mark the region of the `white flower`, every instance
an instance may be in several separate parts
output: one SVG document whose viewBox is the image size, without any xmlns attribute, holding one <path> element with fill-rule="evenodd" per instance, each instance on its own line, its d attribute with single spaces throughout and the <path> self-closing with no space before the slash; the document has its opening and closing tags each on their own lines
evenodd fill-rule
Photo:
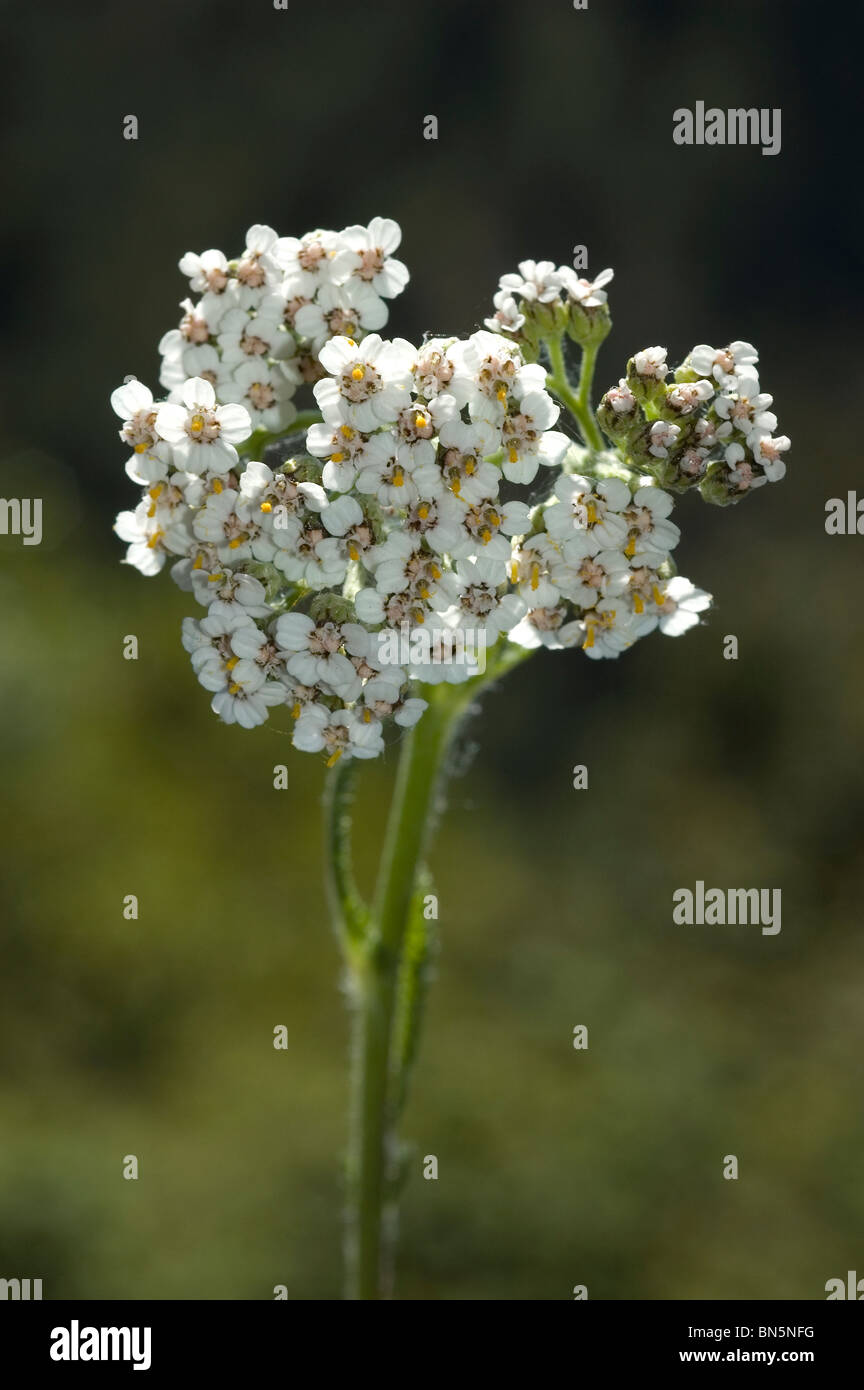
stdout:
<svg viewBox="0 0 864 1390">
<path fill-rule="evenodd" d="M 338 336 L 351 338 L 383 327 L 388 317 L 388 310 L 384 301 L 370 285 L 360 282 L 352 282 L 345 285 L 325 284 L 318 290 L 315 301 L 300 306 L 294 317 L 294 328 L 297 334 L 310 340 L 313 350 L 317 352 L 328 339 Z"/>
<path fill-rule="evenodd" d="M 248 290 L 259 291 L 282 280 L 282 272 L 277 262 L 275 253 L 278 240 L 276 232 L 267 225 L 257 224 L 249 228 L 247 232 L 245 249 L 237 264 L 235 273 L 238 283 Z"/>
<path fill-rule="evenodd" d="M 709 449 L 690 446 L 684 450 L 677 460 L 678 469 L 682 474 L 692 477 L 700 477 L 705 470 Z"/>
<path fill-rule="evenodd" d="M 506 411 L 509 394 L 514 389 L 523 361 L 517 345 L 500 335 L 480 329 L 465 342 L 459 344 L 452 350 L 457 368 L 448 388 L 460 406 L 467 405 L 472 419 L 500 420 Z"/>
<path fill-rule="evenodd" d="M 277 618 L 275 635 L 278 646 L 287 653 L 286 665 L 287 673 L 305 685 L 325 684 L 345 698 L 353 698 L 352 690 L 360 688 L 350 656 L 366 656 L 370 649 L 370 638 L 365 628 L 355 623 L 316 622 L 306 614 L 288 613 Z"/>
<path fill-rule="evenodd" d="M 677 384 L 668 391 L 666 399 L 667 404 L 684 416 L 691 414 L 714 395 L 714 388 L 706 379 L 695 382 Z"/>
<path fill-rule="evenodd" d="M 190 288 L 197 293 L 209 292 L 220 295 L 226 288 L 229 282 L 228 260 L 220 250 L 210 249 L 198 255 L 191 252 L 186 253 L 179 262 L 179 271 L 190 279 Z"/>
<path fill-rule="evenodd" d="M 625 508 L 622 515 L 628 529 L 629 539 L 623 553 L 637 563 L 656 567 L 664 561 L 680 539 L 680 531 L 676 524 L 668 520 L 674 504 L 671 496 L 659 487 L 650 485 L 638 488 L 633 495 L 632 504 Z"/>
<path fill-rule="evenodd" d="M 690 580 L 680 576 L 675 576 L 666 582 L 664 588 L 658 592 L 657 597 L 663 601 L 656 604 L 660 631 L 666 635 L 675 636 L 681 635 L 699 622 L 699 615 L 709 607 L 712 601 L 710 594 L 694 586 Z"/>
<path fill-rule="evenodd" d="M 615 596 L 624 592 L 627 587 L 630 571 L 627 559 L 619 550 L 600 551 L 593 555 L 585 555 L 579 546 L 573 546 L 571 542 L 564 542 L 562 558 L 550 566 L 550 581 L 562 595 L 582 608 L 591 608 L 602 598 Z M 531 591 L 525 589 L 526 596 Z"/>
<path fill-rule="evenodd" d="M 225 723 L 236 723 L 247 729 L 261 725 L 266 721 L 271 707 L 285 703 L 287 696 L 286 687 L 280 682 L 267 680 L 262 670 L 254 661 L 240 660 L 233 670 L 228 688 L 214 694 L 211 704 L 212 711 Z"/>
<path fill-rule="evenodd" d="M 220 395 L 224 401 L 239 403 L 253 426 L 275 432 L 285 427 L 296 416 L 296 410 L 291 401 L 295 387 L 288 381 L 278 362 L 269 367 L 261 358 L 244 362 L 235 368 L 231 376 L 220 384 Z"/>
<path fill-rule="evenodd" d="M 738 490 L 742 492 L 755 489 L 768 483 L 769 479 L 765 474 L 755 474 L 753 462 L 744 455 L 743 448 L 740 457 L 736 454 L 734 458 L 729 456 L 741 446 L 731 446 L 726 451 L 729 467 L 728 482 L 737 486 Z"/>
<path fill-rule="evenodd" d="M 374 567 L 375 587 L 380 594 L 389 595 L 404 593 L 425 603 L 435 598 L 443 587 L 446 604 L 452 601 L 453 590 L 438 556 L 422 550 L 422 539 L 402 530 L 391 532 L 385 543 L 378 547 L 370 562 Z"/>
<path fill-rule="evenodd" d="M 489 643 L 494 643 L 502 633 L 507 633 L 523 618 L 528 606 L 518 594 L 499 592 L 507 573 L 499 562 L 484 555 L 458 560 L 456 568 L 459 585 L 458 602 L 454 611 L 461 626 L 482 628 Z"/>
<path fill-rule="evenodd" d="M 493 297 L 493 302 L 495 309 L 495 314 L 483 320 L 486 328 L 495 333 L 507 332 L 516 333 L 525 322 L 525 316 L 521 312 L 517 301 L 509 291 L 501 289 Z"/>
<path fill-rule="evenodd" d="M 721 423 L 708 417 L 703 417 L 696 422 L 695 433 L 695 439 L 698 446 L 709 450 L 720 441 L 728 437 L 732 432 L 732 425 L 728 420 Z"/>
<path fill-rule="evenodd" d="M 400 461 L 412 472 L 419 467 L 434 465 L 436 454 L 434 437 L 445 422 L 458 417 L 458 408 L 453 397 L 441 393 L 428 404 L 413 403 L 401 411 L 394 426 L 394 430 Z"/>
<path fill-rule="evenodd" d="M 215 547 L 201 546 L 191 560 L 180 561 L 172 568 L 172 575 L 181 588 L 191 588 L 196 600 L 211 612 L 236 612 L 252 618 L 269 616 L 270 612 L 263 584 L 253 576 L 240 570 L 234 571 L 220 560 Z"/>
<path fill-rule="evenodd" d="M 406 266 L 391 255 L 401 242 L 401 229 L 395 220 L 377 217 L 366 227 L 355 225 L 345 228 L 340 234 L 341 248 L 333 259 L 331 273 L 335 283 L 343 283 L 350 279 L 371 287 L 376 294 L 391 299 L 403 290 L 410 277 Z"/>
<path fill-rule="evenodd" d="M 496 501 L 486 501 L 468 507 L 462 519 L 463 541 L 453 549 L 454 557 L 462 558 L 478 553 L 491 560 L 499 561 L 502 567 L 502 579 L 506 571 L 506 566 L 511 557 L 512 546 L 508 538 L 515 535 L 524 535 L 530 528 L 531 521 L 529 507 L 521 501 L 513 500 L 502 505 Z"/>
<path fill-rule="evenodd" d="M 362 693 L 363 708 L 357 711 L 359 717 L 367 723 L 374 719 L 379 722 L 391 716 L 398 725 L 405 728 L 413 727 L 417 723 L 428 706 L 426 701 L 415 697 L 402 699 L 402 691 L 406 683 L 404 671 L 399 668 L 388 668 L 380 674 L 372 677 L 365 683 Z"/>
<path fill-rule="evenodd" d="M 408 510 L 403 527 L 407 534 L 424 539 L 429 547 L 438 554 L 450 553 L 459 542 L 462 535 L 461 529 L 465 508 L 451 493 L 435 490 L 429 491 L 420 489 L 421 478 L 415 472 L 413 482 L 421 494 Z"/>
<path fill-rule="evenodd" d="M 781 480 L 784 476 L 786 471 L 786 463 L 780 456 L 791 448 L 791 440 L 786 435 L 773 438 L 768 435 L 760 435 L 749 440 L 755 462 L 762 465 L 766 476 L 771 483 Z"/>
<path fill-rule="evenodd" d="M 204 619 L 184 618 L 182 626 L 182 644 L 190 655 L 193 667 L 201 684 L 212 693 L 227 688 L 240 655 L 233 646 L 233 639 L 241 629 L 247 629 L 260 636 L 260 631 L 249 614 L 240 608 L 227 608 L 215 602 Z"/>
<path fill-rule="evenodd" d="M 445 485 L 466 504 L 474 504 L 497 495 L 500 478 L 498 468 L 485 461 L 485 456 L 494 453 L 500 445 L 500 431 L 486 421 L 480 420 L 465 424 L 458 416 L 443 422 L 439 433 L 440 457 L 439 462 Z"/>
<path fill-rule="evenodd" d="M 333 766 L 342 756 L 368 759 L 377 756 L 384 750 L 380 723 L 375 720 L 365 721 L 354 711 L 346 709 L 332 711 L 317 702 L 306 705 L 296 722 L 292 742 L 296 748 L 309 752 L 328 752 L 327 766 Z"/>
<path fill-rule="evenodd" d="M 195 305 L 190 298 L 182 300 L 180 306 L 184 311 L 179 327 L 164 335 L 159 345 L 160 352 L 165 351 L 169 344 L 176 342 L 176 333 L 188 345 L 198 345 L 207 343 L 216 333 L 226 310 L 230 303 L 227 296 L 223 297 L 207 294 Z"/>
<path fill-rule="evenodd" d="M 312 299 L 321 286 L 331 281 L 332 263 L 342 245 L 340 236 L 332 231 L 318 229 L 299 238 L 293 237 L 278 238 L 271 252 L 290 282 L 292 293 Z"/>
<path fill-rule="evenodd" d="M 169 553 L 179 555 L 185 552 L 189 544 L 190 534 L 185 519 L 179 519 L 173 516 L 167 518 L 156 509 L 149 498 L 145 496 L 134 511 L 123 511 L 115 518 L 114 529 L 117 535 L 129 545 L 124 562 L 131 565 L 147 576 L 153 576 L 161 570 Z"/>
<path fill-rule="evenodd" d="M 381 432 L 370 441 L 370 459 L 359 472 L 355 481 L 356 490 L 363 495 L 374 495 L 383 507 L 407 507 L 420 498 L 408 468 L 400 456 L 396 439 L 391 432 Z M 409 454 L 407 464 L 411 462 Z"/>
<path fill-rule="evenodd" d="M 449 387 L 457 371 L 459 341 L 454 338 L 433 338 L 428 340 L 419 348 L 413 370 L 414 384 L 417 394 L 429 401 L 440 393 L 449 391 Z"/>
<path fill-rule="evenodd" d="M 630 489 L 619 479 L 609 479 L 596 482 L 578 474 L 561 476 L 556 483 L 554 490 L 562 505 L 548 507 L 545 513 L 546 528 L 551 536 L 560 543 L 575 539 L 577 544 L 572 553 L 580 546 L 585 555 L 596 554 L 602 550 L 622 548 L 626 541 L 628 532 L 627 520 L 621 515 L 631 502 Z"/>
<path fill-rule="evenodd" d="M 502 423 L 502 444 L 505 455 L 501 471 L 509 481 L 526 485 L 533 481 L 540 463 L 552 466 L 559 464 L 570 443 L 568 437 L 551 429 L 559 416 L 561 410 L 546 391 L 531 391 L 522 396 L 517 404 L 512 404 Z"/>
<path fill-rule="evenodd" d="M 560 603 L 557 589 L 546 580 L 541 579 L 531 596 L 527 613 L 508 633 L 509 640 L 519 646 L 529 649 L 535 649 L 542 646 L 552 649 L 561 649 L 562 643 L 559 635 L 566 617 L 566 606 Z"/>
<path fill-rule="evenodd" d="M 649 453 L 658 458 L 667 458 L 669 449 L 673 447 L 680 433 L 680 426 L 670 422 L 657 420 L 650 426 L 649 435 L 650 442 L 649 447 Z"/>
<path fill-rule="evenodd" d="M 285 669 L 284 654 L 278 647 L 275 638 L 254 624 L 243 624 L 232 634 L 231 641 L 232 649 L 239 659 L 253 661 L 269 679 L 282 675 Z"/>
<path fill-rule="evenodd" d="M 160 343 L 162 358 L 159 379 L 171 402 L 179 402 L 185 381 L 193 377 L 200 377 L 208 381 L 216 388 L 219 381 L 226 373 L 219 350 L 210 341 L 199 344 L 187 342 L 179 330 L 174 330 L 164 335 Z"/>
<path fill-rule="evenodd" d="M 290 473 L 275 472 L 262 462 L 250 459 L 242 473 L 239 486 L 243 505 L 252 508 L 260 514 L 256 519 L 261 524 L 271 523 L 276 512 L 286 515 L 300 513 L 305 507 L 318 513 L 327 503 L 327 495 L 319 484 L 295 480 Z"/>
<path fill-rule="evenodd" d="M 126 465 L 127 476 L 140 485 L 151 484 L 166 478 L 171 455 L 170 447 L 160 440 L 156 432 L 156 409 L 151 390 L 135 378 L 112 391 L 111 406 L 124 423 L 119 436 L 133 452 Z"/>
<path fill-rule="evenodd" d="M 324 423 L 313 425 L 307 433 L 307 448 L 309 453 L 315 457 L 328 459 L 323 468 L 322 482 L 329 491 L 346 492 L 353 484 L 358 472 L 367 466 L 375 466 L 383 456 L 390 456 L 390 436 L 385 433 L 365 434 L 349 424 L 343 422 L 338 424 Z"/>
<path fill-rule="evenodd" d="M 664 380 L 668 372 L 667 360 L 667 348 L 659 346 L 655 346 L 636 353 L 633 359 L 634 369 L 639 376 L 648 379 Z"/>
<path fill-rule="evenodd" d="M 751 368 L 738 374 L 734 389 L 730 389 L 729 394 L 719 394 L 714 404 L 717 414 L 746 436 L 763 433 L 770 434 L 777 426 L 777 416 L 767 408 L 773 403 L 773 397 L 761 391 L 758 377 Z"/>
<path fill-rule="evenodd" d="M 241 499 L 239 492 L 228 487 L 208 494 L 203 506 L 194 514 L 193 531 L 197 538 L 214 546 L 220 559 L 224 562 L 248 559 L 252 554 L 251 542 L 255 539 L 259 528 L 257 519 L 250 510 L 237 507 Z"/>
<path fill-rule="evenodd" d="M 598 307 L 606 302 L 608 297 L 604 288 L 614 277 L 614 271 L 610 268 L 604 269 L 592 280 L 578 277 L 571 267 L 560 267 L 558 274 L 570 298 L 584 308 Z"/>
<path fill-rule="evenodd" d="M 314 589 L 337 588 L 343 583 L 347 570 L 347 563 L 338 539 L 330 537 L 318 514 L 302 519 L 295 515 L 280 512 L 266 535 L 262 533 L 253 544 L 253 552 L 256 558 L 271 563 L 291 581 Z"/>
<path fill-rule="evenodd" d="M 566 633 L 567 643 L 581 642 L 582 649 L 591 659 L 616 658 L 648 630 L 635 619 L 631 609 L 621 598 L 601 599 L 594 607 L 583 615 L 582 619 Z"/>
<path fill-rule="evenodd" d="M 408 388 L 417 351 L 404 339 L 385 341 L 376 334 L 371 334 L 359 344 L 347 337 L 332 338 L 320 351 L 320 361 L 331 376 L 316 383 L 313 391 L 327 423 L 345 422 L 363 431 L 371 431 L 382 425 L 394 423 L 401 410 L 409 404 Z"/>
<path fill-rule="evenodd" d="M 247 439 L 252 430 L 249 413 L 239 404 L 217 406 L 214 389 L 210 383 L 200 378 L 193 378 L 185 383 L 182 393 L 182 405 L 167 403 L 160 406 L 156 415 L 156 432 L 171 445 L 176 465 L 193 474 L 208 472 L 218 475 L 226 473 L 238 459 L 235 444 Z"/>
<path fill-rule="evenodd" d="M 742 368 L 754 366 L 758 361 L 758 352 L 752 344 L 738 340 L 719 350 L 704 344 L 698 345 L 692 349 L 684 365 L 689 366 L 702 377 L 710 376 L 724 389 L 734 387 L 736 375 Z"/>
<path fill-rule="evenodd" d="M 526 300 L 549 304 L 560 296 L 562 279 L 553 262 L 549 261 L 536 262 L 532 260 L 526 260 L 519 263 L 518 272 L 506 274 L 501 277 L 499 283 L 501 290 L 510 295 L 518 296 Z"/>
<path fill-rule="evenodd" d="M 111 395 L 111 407 L 124 423 L 119 437 L 137 453 L 145 452 L 158 444 L 158 437 L 155 432 L 155 412 L 152 392 L 141 382 L 134 378 L 114 390 Z"/>
<path fill-rule="evenodd" d="M 630 414 L 636 409 L 636 399 L 629 387 L 625 378 L 620 378 L 618 388 L 611 388 L 606 393 L 604 399 L 617 414 Z"/>
<path fill-rule="evenodd" d="M 233 307 L 221 319 L 218 340 L 222 363 L 229 368 L 250 360 L 281 355 L 293 347 L 293 339 L 283 330 L 283 305 L 278 296 L 272 295 L 261 302 L 257 312 L 252 314 L 242 307 Z"/>
<path fill-rule="evenodd" d="M 533 601 L 542 578 L 549 580 L 551 569 L 562 562 L 564 546 L 559 545 L 546 531 L 540 531 L 523 538 L 514 550 L 509 567 L 509 578 L 514 585 L 518 584 L 521 592 L 530 605 Z M 579 550 L 580 559 L 583 552 Z"/>
<path fill-rule="evenodd" d="M 335 501 L 327 503 L 320 512 L 322 522 L 331 536 L 342 538 L 351 530 L 361 525 L 364 520 L 363 509 L 355 497 L 348 495 L 338 497 Z"/>
</svg>

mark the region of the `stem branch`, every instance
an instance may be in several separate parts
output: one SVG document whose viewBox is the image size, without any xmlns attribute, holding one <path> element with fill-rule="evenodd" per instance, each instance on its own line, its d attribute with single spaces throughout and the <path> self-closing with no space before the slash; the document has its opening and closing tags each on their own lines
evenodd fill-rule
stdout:
<svg viewBox="0 0 864 1390">
<path fill-rule="evenodd" d="M 572 388 L 566 371 L 561 337 L 547 339 L 547 345 L 552 371 L 547 377 L 547 386 L 568 409 L 577 421 L 585 444 L 594 452 L 603 451 L 604 441 L 591 408 L 591 390 L 598 349 L 597 345 L 585 346 L 583 351 L 578 394 Z"/>
</svg>

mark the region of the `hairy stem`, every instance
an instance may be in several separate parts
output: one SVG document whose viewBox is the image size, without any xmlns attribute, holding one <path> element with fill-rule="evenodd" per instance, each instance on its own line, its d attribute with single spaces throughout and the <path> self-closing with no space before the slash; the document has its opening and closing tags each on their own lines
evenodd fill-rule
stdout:
<svg viewBox="0 0 864 1390">
<path fill-rule="evenodd" d="M 578 393 L 573 389 L 568 377 L 565 364 L 561 337 L 547 339 L 546 343 L 552 370 L 547 376 L 547 387 L 566 406 L 578 424 L 585 444 L 594 452 L 599 452 L 605 447 L 602 435 L 596 422 L 591 404 L 591 390 L 598 349 L 596 345 L 585 347 L 583 352 Z"/>
<path fill-rule="evenodd" d="M 397 1085 L 391 1055 L 396 996 L 404 934 L 421 860 L 429 837 L 436 790 L 443 760 L 462 703 L 452 699 L 453 687 L 434 687 L 427 711 L 403 744 L 382 857 L 372 925 L 361 960 L 353 972 L 354 1004 L 352 1127 L 349 1169 L 348 1297 L 374 1301 L 385 1295 L 385 1253 L 382 1240 L 382 1220 L 394 1158 L 394 1090 Z"/>
<path fill-rule="evenodd" d="M 357 765 L 355 761 L 343 759 L 333 769 L 326 781 L 324 797 L 327 875 L 327 892 L 334 926 L 347 957 L 351 957 L 362 941 L 369 914 L 355 883 L 351 849 L 351 819 Z"/>
<path fill-rule="evenodd" d="M 479 691 L 532 653 L 502 642 L 492 653 L 486 672 L 461 685 L 428 686 L 423 691 L 429 707 L 403 743 L 390 810 L 372 914 L 362 929 L 362 946 L 348 953 L 353 1018 L 347 1226 L 346 1231 L 347 1297 L 373 1301 L 389 1295 L 392 1275 L 397 1189 L 401 1178 L 397 1123 L 406 1095 L 409 1070 L 417 1048 L 428 940 L 415 934 L 422 929 L 422 902 L 417 895 L 427 884 L 421 873 L 435 818 L 437 796 L 449 747 L 461 717 Z"/>
</svg>

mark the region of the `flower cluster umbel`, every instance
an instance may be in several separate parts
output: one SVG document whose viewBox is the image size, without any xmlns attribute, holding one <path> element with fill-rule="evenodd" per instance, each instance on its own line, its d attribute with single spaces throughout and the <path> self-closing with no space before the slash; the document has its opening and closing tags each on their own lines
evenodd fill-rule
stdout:
<svg viewBox="0 0 864 1390">
<path fill-rule="evenodd" d="M 477 673 L 477 652 L 496 645 L 579 647 L 591 657 L 614 657 L 655 628 L 676 636 L 698 622 L 711 597 L 676 574 L 672 555 L 681 534 L 670 518 L 674 493 L 696 485 L 708 501 L 730 502 L 783 473 L 787 438 L 772 436 L 777 423 L 756 376 L 757 352 L 747 343 L 694 348 L 668 383 L 665 348 L 636 352 L 620 382 L 591 414 L 586 366 L 610 328 L 606 290 L 611 269 L 589 281 L 567 267 L 527 261 L 501 280 L 493 317 L 467 339 L 385 340 L 378 333 L 409 273 L 393 255 L 402 237 L 396 222 L 377 218 L 368 225 L 281 239 L 268 226 L 251 227 L 243 254 L 232 261 L 216 250 L 181 258 L 195 298 L 184 300 L 182 321 L 161 342 L 163 401 L 133 377 L 112 394 L 131 479 L 143 489 L 137 509 L 120 514 L 115 529 L 129 545 L 126 560 L 150 576 L 172 559 L 172 577 L 206 612 L 184 621 L 183 643 L 219 717 L 247 728 L 264 723 L 272 706 L 289 707 L 295 747 L 337 759 L 379 755 L 388 723 L 410 728 L 427 708 L 414 683 L 461 682 Z M 583 382 L 578 397 L 562 375 L 561 345 L 567 336 L 583 348 Z M 558 428 L 560 401 L 571 408 L 582 444 Z M 300 420 L 293 398 L 305 386 L 318 407 Z"/>
</svg>

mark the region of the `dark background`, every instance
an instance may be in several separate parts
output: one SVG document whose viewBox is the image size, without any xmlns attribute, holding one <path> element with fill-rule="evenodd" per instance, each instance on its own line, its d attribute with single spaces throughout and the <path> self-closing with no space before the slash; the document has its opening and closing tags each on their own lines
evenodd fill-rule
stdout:
<svg viewBox="0 0 864 1390">
<path fill-rule="evenodd" d="M 0 944 L 0 1276 L 42 1277 L 47 1298 L 269 1298 L 278 1282 L 296 1299 L 338 1295 L 346 1030 L 321 885 L 320 768 L 272 724 L 250 735 L 215 721 L 178 640 L 188 596 L 121 565 L 112 516 L 134 500 L 108 395 L 128 372 L 157 387 L 157 345 L 186 289 L 175 263 L 186 249 L 239 251 L 247 225 L 267 221 L 285 235 L 387 215 L 399 220 L 412 282 L 391 309 L 390 333 L 471 332 L 489 311 L 499 275 L 525 257 L 566 262 L 584 242 L 593 273 L 612 264 L 613 333 L 600 358 L 598 389 L 617 381 L 631 352 L 661 342 L 676 363 L 694 343 L 751 339 L 792 449 L 788 479 L 727 510 L 681 501 L 680 568 L 716 596 L 707 624 L 677 642 L 655 636 L 615 663 L 546 653 L 507 679 L 474 722 L 434 855 L 443 943 L 406 1133 L 419 1146 L 404 1206 L 400 1296 L 411 1299 L 563 1299 L 581 1282 L 595 1299 L 822 1298 L 826 1279 L 864 1268 L 862 1069 L 862 538 L 825 536 L 824 503 L 860 482 L 859 47 L 851 20 L 809 3 L 639 4 L 632 0 L 519 4 L 321 4 L 160 3 L 21 6 L 3 11 L 2 426 L 1 495 L 45 498 L 43 545 L 0 537 L 4 908 Z M 783 108 L 782 153 L 673 145 L 672 111 L 705 104 Z M 695 884 L 783 888 L 783 929 L 673 927 L 671 893 Z M 361 858 L 372 863 L 393 757 L 364 773 Z M 575 762 L 589 764 L 589 791 L 571 790 Z M 292 788 L 272 790 L 272 765 L 285 761 Z M 124 894 L 140 895 L 140 920 L 122 919 Z M 439 1156 L 439 1182 L 420 1179 L 426 1153 Z M 139 1182 L 122 1180 L 123 1155 L 139 1156 Z M 121 660 L 125 634 L 139 636 L 140 660 Z M 739 636 L 739 661 L 722 659 L 725 634 Z M 739 1181 L 722 1180 L 725 1154 L 740 1159 Z M 273 1051 L 274 1025 L 288 1026 L 288 1052 Z M 588 1052 L 570 1046 L 578 1023 L 589 1026 Z M 437 143 L 421 138 L 428 113 L 440 119 Z M 138 142 L 121 137 L 128 113 L 139 116 Z"/>
</svg>

